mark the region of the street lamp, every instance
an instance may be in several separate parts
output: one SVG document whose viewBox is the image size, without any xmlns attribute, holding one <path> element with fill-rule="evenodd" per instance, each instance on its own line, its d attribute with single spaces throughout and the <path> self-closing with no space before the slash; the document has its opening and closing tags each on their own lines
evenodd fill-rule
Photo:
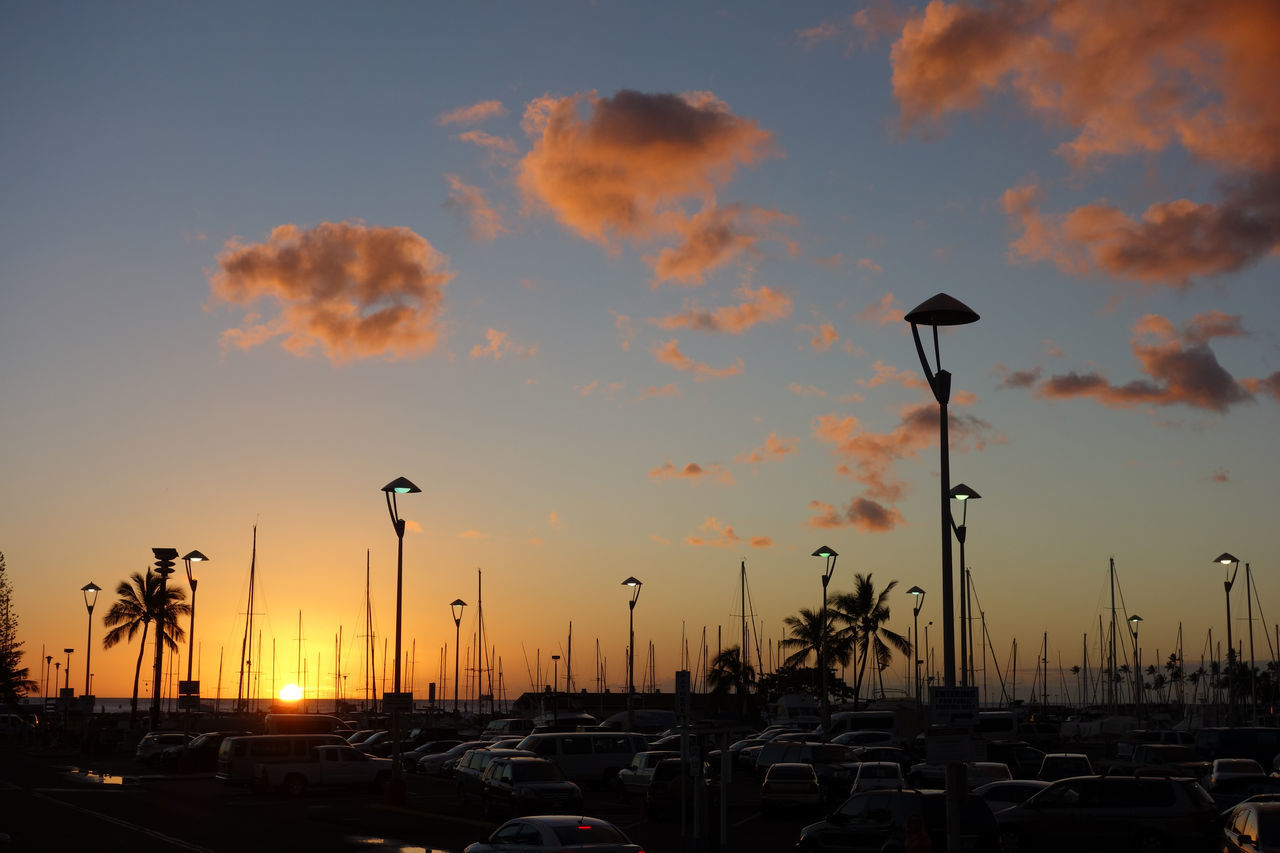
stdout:
<svg viewBox="0 0 1280 853">
<path fill-rule="evenodd" d="M 155 571 L 160 580 L 153 617 L 156 628 L 156 642 L 152 690 L 153 694 L 150 715 L 150 729 L 154 731 L 160 728 L 160 703 L 163 678 L 162 673 L 163 647 L 166 636 L 165 618 L 167 614 L 167 578 L 174 570 L 174 561 L 179 556 L 176 548 L 152 547 L 155 560 Z"/>
<path fill-rule="evenodd" d="M 460 631 L 460 625 L 463 609 L 468 605 L 459 597 L 450 603 L 452 617 L 455 622 L 455 669 L 454 692 L 454 712 L 456 716 L 459 710 L 458 703 L 459 655 Z"/>
<path fill-rule="evenodd" d="M 634 716 L 633 703 L 635 690 L 634 685 L 634 609 L 643 583 L 632 575 L 622 582 L 622 585 L 632 588 L 632 596 L 629 602 L 629 634 L 628 657 L 628 684 L 627 707 L 627 732 L 634 731 Z"/>
<path fill-rule="evenodd" d="M 558 703 L 557 699 L 558 687 L 558 662 L 561 657 L 559 654 L 554 654 L 550 657 L 553 661 L 554 667 L 552 690 L 552 712 L 553 726 L 558 719 Z"/>
<path fill-rule="evenodd" d="M 102 590 L 95 583 L 91 582 L 82 587 L 82 593 L 88 613 L 88 627 L 86 661 L 86 676 L 85 697 L 90 696 L 90 667 L 92 648 L 92 615 L 98 594 Z"/>
<path fill-rule="evenodd" d="M 401 683 L 402 578 L 403 572 L 403 541 L 405 530 L 405 521 L 398 516 L 397 495 L 418 493 L 422 490 L 406 478 L 399 477 L 383 487 L 387 506 L 397 537 L 396 615 L 395 623 L 394 696 L 392 708 L 392 784 L 388 786 L 388 798 L 394 802 L 401 802 L 405 796 L 400 756 L 400 735 L 399 718 Z"/>
<path fill-rule="evenodd" d="M 968 615 L 969 586 L 967 564 L 965 558 L 966 525 L 968 501 L 980 499 L 981 495 L 966 485 L 960 484 L 950 490 L 950 498 L 959 501 L 962 507 L 962 519 L 959 525 L 955 524 L 954 515 L 949 512 L 950 522 L 960 546 L 960 561 L 962 588 L 960 599 L 960 636 L 961 686 L 969 686 L 973 669 L 972 660 L 972 649 L 969 640 L 970 621 Z"/>
<path fill-rule="evenodd" d="M 940 484 L 942 565 L 944 683 L 947 688 L 955 687 L 955 641 L 953 574 L 949 503 L 951 496 L 949 460 L 948 406 L 951 389 L 951 374 L 941 367 L 938 327 L 969 324 L 978 321 L 979 315 L 963 303 L 940 292 L 903 316 L 910 323 L 913 338 L 922 369 L 939 407 Z M 946 765 L 946 824 L 948 849 L 959 850 L 961 839 L 960 817 L 965 787 L 965 765 L 953 760 Z M 934 360 L 937 366 L 936 372 L 931 368 L 919 335 L 918 325 L 931 326 L 933 330 Z"/>
<path fill-rule="evenodd" d="M 1139 656 L 1138 636 L 1139 624 L 1142 620 L 1141 616 L 1135 614 L 1129 617 L 1133 641 L 1133 658 L 1135 674 L 1135 709 L 1139 709 L 1141 704 L 1141 695 L 1142 677 Z M 1135 715 L 1140 719 L 1140 711 Z"/>
<path fill-rule="evenodd" d="M 827 590 L 838 555 L 834 550 L 825 545 L 814 551 L 811 556 L 824 558 L 825 564 L 822 580 L 823 597 L 822 602 L 820 632 L 818 640 L 817 659 L 821 680 L 820 712 L 824 729 L 830 729 L 829 693 L 827 679 L 827 667 L 825 661 L 825 652 L 827 629 Z"/>
<path fill-rule="evenodd" d="M 914 598 L 913 609 L 913 636 L 914 680 L 913 684 L 916 700 L 918 705 L 921 699 L 920 678 L 920 664 L 919 651 L 920 641 L 918 619 L 924 597 L 926 592 L 917 585 L 906 592 Z"/>
<path fill-rule="evenodd" d="M 1230 595 L 1239 567 L 1240 560 L 1228 552 L 1223 552 L 1214 562 L 1224 565 L 1224 586 L 1226 601 L 1227 633 L 1228 648 L 1227 659 L 1228 716 L 1230 725 L 1238 725 L 1236 708 L 1234 678 L 1233 674 L 1235 657 L 1235 650 L 1233 642 L 1230 601 Z M 1234 564 L 1233 569 L 1226 568 Z"/>
<path fill-rule="evenodd" d="M 66 680 L 64 689 L 69 692 L 70 665 L 69 656 L 74 652 L 74 648 L 65 648 L 64 652 L 67 656 L 65 671 Z M 69 693 L 65 694 L 69 697 Z"/>
<path fill-rule="evenodd" d="M 193 550 L 182 557 L 191 592 L 191 609 L 189 621 L 188 642 L 188 666 L 187 675 L 188 689 L 191 689 L 192 673 L 192 666 L 195 648 L 194 639 L 194 623 L 196 599 L 196 594 L 198 579 L 193 576 L 191 562 L 209 561 L 207 557 L 197 550 Z"/>
</svg>

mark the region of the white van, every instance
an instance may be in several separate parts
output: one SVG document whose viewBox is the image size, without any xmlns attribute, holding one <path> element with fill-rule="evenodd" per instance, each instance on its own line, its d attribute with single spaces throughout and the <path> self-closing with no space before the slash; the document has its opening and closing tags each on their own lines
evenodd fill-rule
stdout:
<svg viewBox="0 0 1280 853">
<path fill-rule="evenodd" d="M 634 754 L 648 749 L 648 742 L 644 735 L 637 733 L 598 732 L 583 732 L 538 733 L 529 735 L 520 742 L 518 749 L 526 750 L 556 763 L 567 778 L 578 783 L 608 785 L 620 769 L 627 766 Z"/>
<path fill-rule="evenodd" d="M 257 774 L 256 766 L 265 764 L 306 761 L 313 757 L 312 748 L 323 745 L 349 745 L 342 737 L 332 734 L 281 734 L 277 735 L 256 735 L 229 737 L 223 740 L 218 750 L 216 778 L 228 785 L 239 785 L 251 783 Z"/>
</svg>

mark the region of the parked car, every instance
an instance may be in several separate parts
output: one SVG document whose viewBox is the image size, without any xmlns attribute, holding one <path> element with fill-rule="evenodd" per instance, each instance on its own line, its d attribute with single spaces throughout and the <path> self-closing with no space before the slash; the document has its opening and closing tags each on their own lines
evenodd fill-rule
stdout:
<svg viewBox="0 0 1280 853">
<path fill-rule="evenodd" d="M 770 813 L 786 811 L 793 812 L 819 809 L 825 802 L 824 792 L 812 765 L 794 762 L 777 762 L 770 766 L 766 772 L 760 788 L 760 802 L 763 810 Z"/>
<path fill-rule="evenodd" d="M 402 767 L 406 772 L 417 772 L 420 760 L 425 756 L 444 752 L 462 743 L 459 739 L 444 739 L 425 742 L 411 750 L 404 752 L 400 755 Z"/>
<path fill-rule="evenodd" d="M 456 792 L 463 806 L 482 803 L 483 784 L 482 778 L 487 765 L 496 757 L 508 757 L 516 755 L 533 756 L 530 752 L 511 749 L 495 749 L 488 747 L 472 748 L 464 753 L 455 766 L 453 774 Z"/>
<path fill-rule="evenodd" d="M 377 732 L 383 730 L 375 729 L 364 729 L 355 731 L 346 738 L 347 742 L 354 746 L 364 741 Z"/>
<path fill-rule="evenodd" d="M 617 772 L 616 785 L 620 798 L 625 799 L 632 795 L 643 795 L 647 788 L 654 769 L 658 762 L 667 758 L 679 758 L 679 752 L 667 750 L 649 750 L 635 753 L 628 765 Z"/>
<path fill-rule="evenodd" d="M 492 833 L 487 841 L 473 843 L 465 848 L 464 853 L 544 853 L 549 850 L 564 850 L 585 849 L 595 853 L 645 853 L 641 847 L 631 842 L 623 831 L 609 822 L 595 818 L 571 815 L 544 815 L 509 820 Z"/>
<path fill-rule="evenodd" d="M 920 815 L 931 840 L 933 852 L 947 852 L 945 791 L 905 789 L 871 791 L 853 795 L 825 819 L 803 828 L 795 847 L 797 853 L 874 853 L 891 850 L 904 850 L 907 822 L 912 815 Z M 984 801 L 974 793 L 964 795 L 961 813 L 961 850 L 965 853 L 989 853 L 1000 850 L 998 828 L 994 817 Z"/>
<path fill-rule="evenodd" d="M 1025 853 L 1029 851 L 1089 851 L 1095 853 L 1106 851 L 1208 851 L 1221 836 L 1218 812 L 1206 791 L 1194 779 L 1169 777 L 1091 776 L 1059 780 L 1021 804 L 997 813 L 1003 853 Z"/>
<path fill-rule="evenodd" d="M 648 816 L 653 818 L 680 813 L 682 794 L 691 802 L 695 796 L 698 778 L 692 775 L 683 780 L 681 778 L 682 762 L 680 758 L 669 758 L 659 761 L 655 767 L 645 794 L 645 809 Z M 701 767 L 704 792 L 714 805 L 720 788 L 714 782 L 715 766 L 704 762 Z M 691 773 L 697 772 L 697 764 L 692 763 L 687 766 Z"/>
<path fill-rule="evenodd" d="M 1204 759 L 1190 746 L 1171 744 L 1137 743 L 1133 748 L 1130 759 L 1111 762 L 1111 770 L 1127 773 L 1189 777 L 1199 779 L 1207 779 L 1211 763 Z"/>
<path fill-rule="evenodd" d="M 830 742 L 851 746 L 892 746 L 901 748 L 906 745 L 906 740 L 891 731 L 867 729 L 847 731 L 833 737 Z"/>
<path fill-rule="evenodd" d="M 1258 762 L 1252 759 L 1224 758 L 1219 758 L 1212 761 L 1209 777 L 1209 789 L 1211 793 L 1219 785 L 1228 780 L 1243 779 L 1261 779 L 1266 777 L 1266 773 Z"/>
<path fill-rule="evenodd" d="M 583 798 L 581 788 L 566 778 L 562 770 L 549 760 L 527 755 L 497 756 L 486 765 L 481 781 L 481 796 L 483 812 L 488 815 L 558 814 L 575 812 L 582 808 Z"/>
<path fill-rule="evenodd" d="M 1050 783 L 1048 781 L 1020 779 L 990 782 L 975 788 L 974 792 L 986 802 L 994 814 L 1023 802 L 1031 796 L 1048 787 Z"/>
<path fill-rule="evenodd" d="M 1229 814 L 1222 831 L 1222 853 L 1255 853 L 1280 849 L 1280 802 L 1251 802 L 1238 805 Z"/>
<path fill-rule="evenodd" d="M 1209 793 L 1218 809 L 1225 812 L 1240 803 L 1247 801 L 1257 801 L 1267 798 L 1280 799 L 1280 778 L 1269 776 L 1260 778 L 1248 777 L 1232 779 L 1225 779 L 1213 786 Z"/>
<path fill-rule="evenodd" d="M 966 785 L 970 790 L 993 781 L 1005 780 L 1013 778 L 1007 766 L 1000 762 L 970 761 L 964 763 L 966 770 Z M 945 788 L 945 766 L 922 762 L 912 766 L 907 776 L 908 781 L 917 788 Z"/>
<path fill-rule="evenodd" d="M 184 746 L 194 737 L 190 734 L 173 731 L 156 731 L 145 734 L 139 741 L 135 750 L 135 757 L 137 761 L 145 765 L 154 766 L 158 764 L 162 753 L 165 749 L 174 746 Z"/>
<path fill-rule="evenodd" d="M 264 790 L 279 788 L 290 795 L 299 796 L 309 789 L 323 787 L 383 788 L 391 779 L 391 760 L 362 753 L 348 744 L 316 746 L 305 760 L 295 762 L 263 764 L 256 768 L 254 781 L 256 786 Z"/>
<path fill-rule="evenodd" d="M 454 765 L 468 750 L 488 746 L 490 741 L 482 740 L 471 740 L 462 742 L 442 752 L 426 754 L 420 759 L 417 768 L 417 773 L 436 776 L 450 776 Z"/>
<path fill-rule="evenodd" d="M 1050 782 L 1075 776 L 1094 775 L 1094 770 L 1088 756 L 1080 753 L 1051 753 L 1045 755 L 1039 768 L 1035 775 L 1036 780 Z"/>
<path fill-rule="evenodd" d="M 986 760 L 994 762 L 1004 763 L 1010 772 L 1012 778 L 1035 778 L 1042 764 L 1046 752 L 1022 741 L 997 741 L 986 744 Z"/>
<path fill-rule="evenodd" d="M 235 731 L 205 732 L 184 743 L 167 747 L 159 754 L 159 767 L 184 772 L 214 772 L 217 767 L 218 751 L 223 740 L 229 737 L 249 735 L 250 731 Z"/>
<path fill-rule="evenodd" d="M 534 721 L 530 719 L 518 718 L 503 718 L 489 721 L 482 733 L 485 737 L 491 737 L 524 736 L 532 732 L 535 726 Z"/>
<path fill-rule="evenodd" d="M 772 763 L 783 759 L 789 746 L 796 744 L 824 743 L 821 737 L 810 732 L 799 732 L 797 733 L 781 733 L 776 737 L 766 742 L 743 749 L 739 756 L 740 762 L 753 772 L 761 776 Z"/>
<path fill-rule="evenodd" d="M 857 765 L 851 785 L 851 793 L 887 788 L 895 789 L 904 787 L 905 781 L 900 767 L 896 762 L 862 762 Z"/>
</svg>

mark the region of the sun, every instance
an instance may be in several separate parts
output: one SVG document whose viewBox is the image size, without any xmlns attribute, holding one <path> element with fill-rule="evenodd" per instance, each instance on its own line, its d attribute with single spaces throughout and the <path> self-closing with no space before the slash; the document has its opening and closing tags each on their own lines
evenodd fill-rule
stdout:
<svg viewBox="0 0 1280 853">
<path fill-rule="evenodd" d="M 300 700 L 303 696 L 303 692 L 302 688 L 295 684 L 291 683 L 282 687 L 279 692 L 280 699 L 284 701 L 291 702 Z"/>
</svg>

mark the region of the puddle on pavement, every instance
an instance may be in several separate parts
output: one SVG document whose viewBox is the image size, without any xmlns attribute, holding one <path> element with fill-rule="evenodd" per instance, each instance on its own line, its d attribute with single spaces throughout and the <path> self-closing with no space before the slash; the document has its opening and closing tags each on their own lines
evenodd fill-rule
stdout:
<svg viewBox="0 0 1280 853">
<path fill-rule="evenodd" d="M 72 768 L 66 775 L 70 781 L 86 784 L 105 786 L 136 786 L 139 780 L 135 777 L 127 777 Z"/>
</svg>

